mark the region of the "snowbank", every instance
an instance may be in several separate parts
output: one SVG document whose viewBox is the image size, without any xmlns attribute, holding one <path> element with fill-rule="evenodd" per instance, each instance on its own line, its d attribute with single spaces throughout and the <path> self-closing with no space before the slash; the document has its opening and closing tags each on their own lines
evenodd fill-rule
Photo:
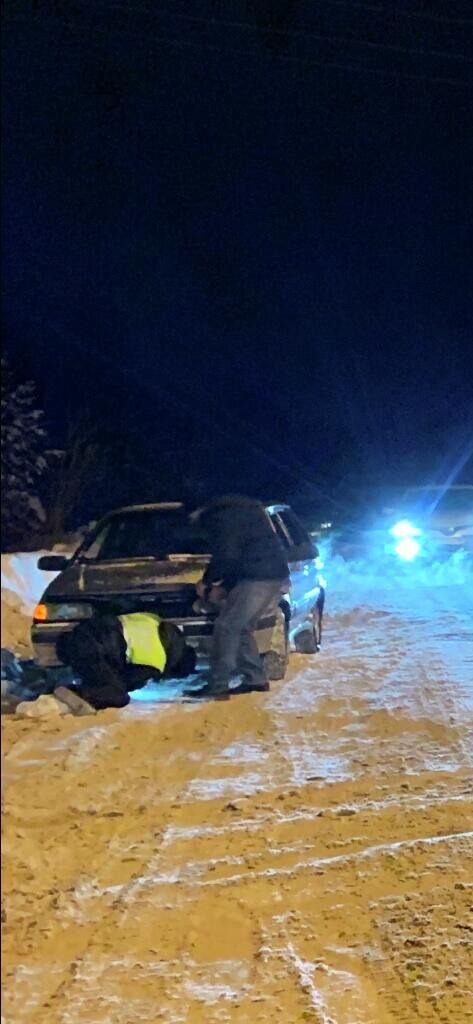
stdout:
<svg viewBox="0 0 473 1024">
<path fill-rule="evenodd" d="M 5 648 L 24 658 L 32 657 L 31 639 L 30 639 L 31 617 L 22 613 L 19 605 L 15 606 L 4 602 L 2 594 L 1 613 L 1 637 L 2 649 Z"/>
<path fill-rule="evenodd" d="M 467 591 L 473 594 L 473 558 L 467 552 L 459 551 L 440 561 L 419 560 L 411 563 L 403 563 L 390 558 L 369 557 L 345 559 L 339 555 L 331 555 L 330 548 L 326 543 L 320 552 L 324 566 L 324 574 L 327 578 L 329 591 L 342 590 L 348 594 L 355 588 L 378 587 L 388 590 L 409 590 L 414 591 L 421 588 L 456 586 L 465 587 Z"/>
<path fill-rule="evenodd" d="M 38 560 L 44 555 L 50 555 L 54 552 L 44 550 L 37 552 L 18 553 L 1 555 L 1 592 L 2 604 L 19 605 L 23 615 L 31 615 L 47 585 L 56 577 L 57 573 L 44 572 L 38 569 Z"/>
<path fill-rule="evenodd" d="M 19 553 L 1 555 L 1 621 L 2 647 L 26 657 L 30 652 L 30 633 L 32 613 L 44 590 L 57 574 L 39 570 L 37 565 L 39 557 L 52 553 L 47 551 Z"/>
</svg>

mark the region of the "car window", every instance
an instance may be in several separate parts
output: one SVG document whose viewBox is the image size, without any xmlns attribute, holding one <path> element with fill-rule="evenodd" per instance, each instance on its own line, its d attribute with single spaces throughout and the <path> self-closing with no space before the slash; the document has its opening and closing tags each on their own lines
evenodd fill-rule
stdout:
<svg viewBox="0 0 473 1024">
<path fill-rule="evenodd" d="M 311 538 L 295 514 L 291 509 L 285 509 L 281 511 L 280 515 L 286 529 L 292 540 L 292 546 L 290 554 L 290 560 L 295 561 L 306 561 L 314 559 L 318 554 L 318 550 Z"/>
<path fill-rule="evenodd" d="M 310 560 L 316 557 L 317 551 L 311 539 L 294 513 L 289 509 L 282 509 L 277 513 L 273 513 L 271 516 L 275 530 L 279 538 L 282 542 L 288 554 L 288 558 L 290 562 L 302 561 Z"/>
<path fill-rule="evenodd" d="M 270 517 L 273 528 L 283 546 L 286 550 L 290 549 L 292 545 L 292 541 L 279 516 L 277 513 L 271 513 Z"/>
<path fill-rule="evenodd" d="M 102 548 L 106 536 L 109 530 L 109 524 L 106 527 L 100 530 L 98 534 L 96 534 L 93 540 L 89 543 L 87 541 L 82 545 L 82 549 L 79 553 L 81 558 L 88 561 L 94 561 L 97 557 Z"/>
<path fill-rule="evenodd" d="M 303 544 L 309 542 L 309 538 L 307 533 L 295 514 L 289 509 L 284 509 L 279 514 L 282 521 L 291 539 L 293 546 L 298 547 Z"/>
<path fill-rule="evenodd" d="M 203 535 L 196 526 L 190 523 L 184 513 L 154 510 L 141 512 L 132 512 L 114 516 L 103 526 L 98 528 L 97 532 L 79 551 L 78 556 L 81 561 L 103 561 L 146 558 L 163 559 L 171 555 L 208 555 L 208 546 Z"/>
</svg>

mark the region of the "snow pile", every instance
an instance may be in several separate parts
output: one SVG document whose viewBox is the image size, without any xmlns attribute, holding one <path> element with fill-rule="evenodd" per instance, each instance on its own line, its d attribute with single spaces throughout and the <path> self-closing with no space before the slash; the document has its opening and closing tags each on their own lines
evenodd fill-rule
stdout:
<svg viewBox="0 0 473 1024">
<path fill-rule="evenodd" d="M 38 561 L 41 557 L 53 554 L 55 552 L 45 551 L 1 555 L 1 589 L 2 603 L 19 605 L 23 615 L 31 615 L 47 585 L 56 577 L 58 573 L 44 572 L 38 568 Z"/>
<path fill-rule="evenodd" d="M 43 555 L 51 554 L 50 551 L 19 553 L 1 555 L 1 621 L 2 647 L 25 656 L 30 652 L 30 633 L 32 613 L 46 587 L 55 577 L 57 573 L 44 572 L 38 569 L 38 559 Z"/>
<path fill-rule="evenodd" d="M 16 715 L 21 718 L 47 719 L 61 717 L 71 713 L 69 708 L 54 696 L 49 695 L 41 695 L 35 700 L 24 701 L 18 704 L 16 708 Z"/>
<path fill-rule="evenodd" d="M 22 614 L 20 607 L 5 603 L 2 595 L 1 612 L 1 623 L 2 649 L 6 648 L 24 658 L 30 657 L 32 653 L 30 636 L 31 618 Z"/>
<path fill-rule="evenodd" d="M 419 588 L 458 586 L 473 594 L 473 558 L 465 551 L 458 551 L 442 561 L 431 561 L 421 560 L 409 563 L 375 557 L 347 560 L 337 555 L 331 557 L 328 549 L 323 552 L 324 571 L 330 591 L 342 589 L 348 593 L 360 587 L 362 591 L 368 587 L 380 587 L 384 590 L 415 590 Z"/>
</svg>

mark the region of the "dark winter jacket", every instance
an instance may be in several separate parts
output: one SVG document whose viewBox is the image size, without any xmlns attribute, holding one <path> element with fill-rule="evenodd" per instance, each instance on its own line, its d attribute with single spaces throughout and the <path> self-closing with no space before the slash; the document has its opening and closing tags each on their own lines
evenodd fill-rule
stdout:
<svg viewBox="0 0 473 1024">
<path fill-rule="evenodd" d="M 212 557 L 204 578 L 208 584 L 222 581 L 226 589 L 230 589 L 242 580 L 286 580 L 289 574 L 287 557 L 264 508 L 259 502 L 248 498 L 231 496 L 215 500 L 199 512 L 199 523 L 207 535 L 210 551 Z"/>
</svg>

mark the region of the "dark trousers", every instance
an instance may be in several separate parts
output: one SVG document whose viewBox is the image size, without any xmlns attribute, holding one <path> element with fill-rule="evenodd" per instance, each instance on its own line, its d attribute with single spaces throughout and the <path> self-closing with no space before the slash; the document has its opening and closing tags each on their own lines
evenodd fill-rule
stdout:
<svg viewBox="0 0 473 1024">
<path fill-rule="evenodd" d="M 246 684 L 257 686 L 263 685 L 266 681 L 262 660 L 258 652 L 254 632 L 261 618 L 277 605 L 281 590 L 281 581 L 258 581 L 246 580 L 240 582 L 230 591 L 226 602 L 215 623 L 210 660 L 209 684 L 216 690 L 227 691 L 231 677 L 242 675 Z"/>
<path fill-rule="evenodd" d="M 80 676 L 81 682 L 77 689 L 81 697 L 97 710 L 113 707 L 120 708 L 125 706 L 130 702 L 129 691 L 143 687 L 150 678 L 160 678 L 161 674 L 158 670 L 147 666 L 129 665 L 127 661 L 127 650 L 120 622 L 117 618 L 110 616 L 89 619 L 80 624 L 75 630 L 61 638 L 61 645 L 58 651 L 60 657 Z"/>
</svg>

